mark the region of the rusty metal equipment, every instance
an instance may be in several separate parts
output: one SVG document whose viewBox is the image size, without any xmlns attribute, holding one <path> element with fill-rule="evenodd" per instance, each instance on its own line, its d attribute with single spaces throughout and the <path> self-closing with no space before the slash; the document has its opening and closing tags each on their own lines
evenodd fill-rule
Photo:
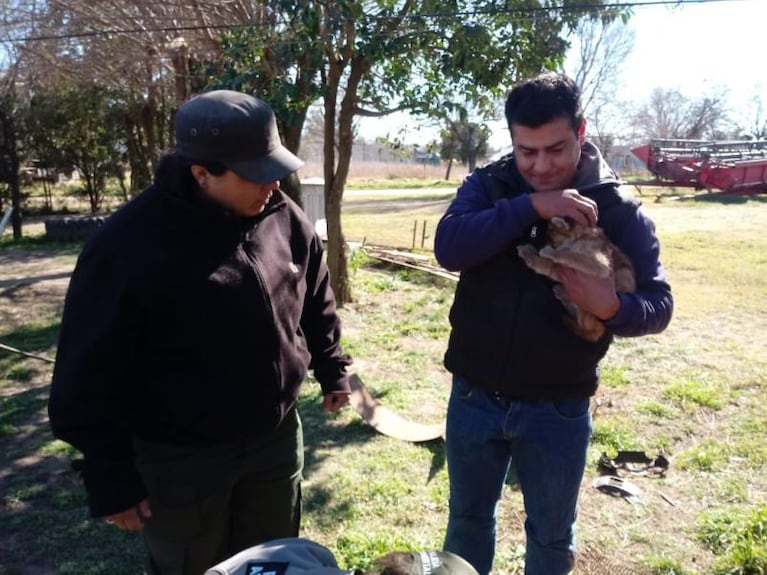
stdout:
<svg viewBox="0 0 767 575">
<path fill-rule="evenodd" d="M 721 141 L 654 139 L 647 144 L 630 150 L 638 158 L 657 179 L 647 184 L 681 187 L 692 187 L 696 189 L 733 194 L 754 194 L 767 192 L 767 140 Z"/>
</svg>

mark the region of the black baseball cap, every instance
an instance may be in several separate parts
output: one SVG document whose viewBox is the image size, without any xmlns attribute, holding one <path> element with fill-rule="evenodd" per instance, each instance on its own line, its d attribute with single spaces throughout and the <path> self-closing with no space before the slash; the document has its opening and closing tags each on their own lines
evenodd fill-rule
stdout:
<svg viewBox="0 0 767 575">
<path fill-rule="evenodd" d="M 193 161 L 221 163 L 244 179 L 258 183 L 266 183 L 282 179 L 302 166 L 303 162 L 282 145 L 273 111 L 267 103 L 247 94 L 230 90 L 214 90 L 197 96 L 184 103 L 177 112 L 175 123 L 176 149 L 180 154 Z"/>
</svg>

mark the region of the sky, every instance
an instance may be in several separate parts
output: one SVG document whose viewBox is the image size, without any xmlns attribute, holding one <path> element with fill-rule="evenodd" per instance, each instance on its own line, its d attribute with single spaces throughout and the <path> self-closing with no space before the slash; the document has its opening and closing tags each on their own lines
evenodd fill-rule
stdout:
<svg viewBox="0 0 767 575">
<path fill-rule="evenodd" d="M 733 113 L 747 115 L 751 99 L 759 92 L 767 106 L 767 28 L 767 0 L 720 0 L 677 6 L 637 6 L 629 23 L 635 34 L 634 47 L 626 61 L 616 96 L 621 101 L 640 103 L 647 100 L 654 88 L 675 89 L 692 99 L 706 95 L 725 93 Z M 408 125 L 411 129 L 405 140 L 409 143 L 427 143 L 436 137 L 436 130 L 426 128 L 418 129 L 415 121 L 402 113 L 380 120 L 364 119 L 360 127 L 360 134 L 368 138 L 395 134 L 394 126 Z M 491 147 L 496 149 L 509 145 L 509 136 L 503 122 L 492 123 Z"/>
</svg>

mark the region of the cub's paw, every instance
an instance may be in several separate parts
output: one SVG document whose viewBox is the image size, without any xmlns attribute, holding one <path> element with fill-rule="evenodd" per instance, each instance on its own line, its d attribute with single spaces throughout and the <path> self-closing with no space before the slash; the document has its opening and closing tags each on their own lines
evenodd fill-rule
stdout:
<svg viewBox="0 0 767 575">
<path fill-rule="evenodd" d="M 535 247 L 529 244 L 525 244 L 517 246 L 517 251 L 519 256 L 529 265 L 538 255 L 538 253 Z"/>
</svg>

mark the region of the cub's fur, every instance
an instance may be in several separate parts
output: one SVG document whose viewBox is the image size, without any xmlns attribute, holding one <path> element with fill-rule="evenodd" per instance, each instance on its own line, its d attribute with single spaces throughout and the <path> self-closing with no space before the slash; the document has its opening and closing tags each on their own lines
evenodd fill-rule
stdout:
<svg viewBox="0 0 767 575">
<path fill-rule="evenodd" d="M 548 244 L 539 251 L 532 245 L 526 244 L 517 247 L 518 254 L 531 269 L 558 282 L 555 264 L 559 264 L 601 277 L 614 276 L 617 292 L 631 293 L 636 290 L 634 269 L 628 257 L 614 244 L 609 240 L 601 228 L 571 224 L 563 218 L 556 217 L 549 220 L 548 233 Z M 600 339 L 606 331 L 602 322 L 593 315 L 581 309 L 569 300 L 559 284 L 553 287 L 556 298 L 560 300 L 570 315 L 566 320 L 570 328 L 582 338 L 594 342 Z"/>
</svg>

